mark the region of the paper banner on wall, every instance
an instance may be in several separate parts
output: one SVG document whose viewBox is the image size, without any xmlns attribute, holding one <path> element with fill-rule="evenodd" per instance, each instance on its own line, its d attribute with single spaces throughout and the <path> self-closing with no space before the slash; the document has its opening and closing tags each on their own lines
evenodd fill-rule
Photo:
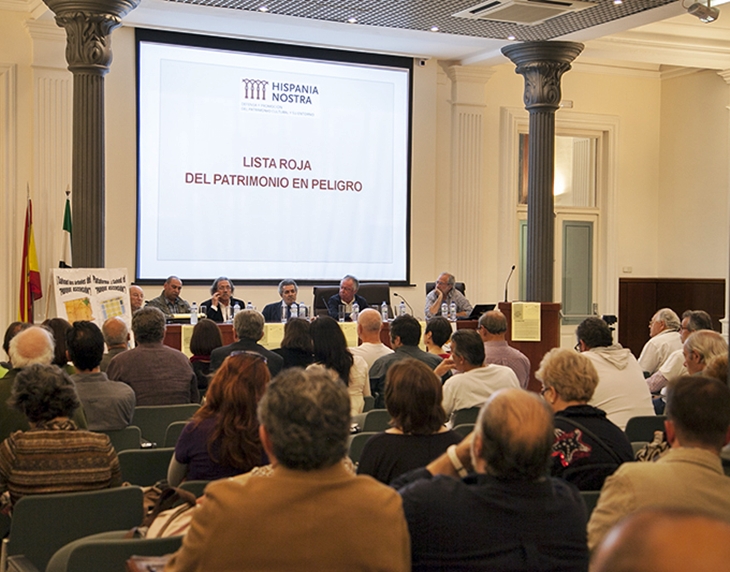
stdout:
<svg viewBox="0 0 730 572">
<path fill-rule="evenodd" d="M 131 328 L 131 310 L 127 268 L 109 269 L 94 269 L 73 268 L 71 269 L 53 269 L 52 276 L 57 316 L 65 319 L 72 323 L 81 320 L 91 321 L 101 328 L 104 322 L 111 317 L 121 316 Z"/>
<path fill-rule="evenodd" d="M 531 341 L 540 342 L 541 320 L 541 304 L 538 302 L 514 302 L 512 305 L 512 311 L 511 322 L 512 326 L 511 341 Z"/>
</svg>

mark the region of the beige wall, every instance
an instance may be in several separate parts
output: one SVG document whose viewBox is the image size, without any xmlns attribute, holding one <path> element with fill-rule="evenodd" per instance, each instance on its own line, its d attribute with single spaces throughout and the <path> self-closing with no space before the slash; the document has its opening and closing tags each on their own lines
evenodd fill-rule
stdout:
<svg viewBox="0 0 730 572">
<path fill-rule="evenodd" d="M 714 72 L 703 72 L 662 81 L 657 74 L 613 75 L 597 73 L 578 64 L 563 79 L 563 98 L 574 102 L 572 113 L 608 116 L 617 121 L 614 235 L 609 245 L 611 272 L 616 276 L 691 276 L 724 277 L 727 273 L 728 214 L 728 122 L 727 111 L 730 89 Z M 450 198 L 451 172 L 451 84 L 444 70 L 447 64 L 430 60 L 425 67 L 415 67 L 412 176 L 411 275 L 414 288 L 393 288 L 407 296 L 418 313 L 422 312 L 423 284 L 448 267 L 452 248 L 443 206 Z M 114 61 L 106 80 L 107 221 L 106 266 L 134 269 L 136 214 L 136 144 L 134 31 L 123 27 L 113 34 Z M 500 117 L 502 108 L 522 108 L 523 81 L 510 64 L 496 67 L 484 87 L 482 195 L 479 226 L 465 230 L 465 236 L 479 244 L 480 267 L 476 281 L 467 288 L 473 302 L 501 300 L 507 268 L 515 250 L 516 237 L 500 233 L 501 219 L 515 215 L 503 206 L 514 190 L 501 188 L 500 163 L 503 150 Z M 17 71 L 15 124 L 18 138 L 14 141 L 13 188 L 2 188 L 2 204 L 16 210 L 2 215 L 4 221 L 10 219 L 17 228 L 4 225 L 0 235 L 7 248 L 0 250 L 3 273 L 0 301 L 0 325 L 15 318 L 19 268 L 19 255 L 26 180 L 33 179 L 34 121 L 31 58 L 33 44 L 23 22 L 26 16 L 0 11 L 0 64 L 13 64 Z M 59 250 L 61 210 L 36 222 L 36 240 Z M 237 294 L 260 307 L 277 298 L 274 287 L 241 287 Z M 182 296 L 199 302 L 208 296 L 206 287 L 187 286 Z M 44 278 L 59 254 L 42 253 Z M 617 301 L 612 293 L 605 302 L 605 311 L 616 310 Z M 160 287 L 144 287 L 148 298 L 158 294 Z M 311 290 L 304 287 L 301 298 L 311 304 Z M 690 234 L 678 232 L 683 228 L 698 229 Z M 631 267 L 631 274 L 623 274 L 623 267 Z M 57 190 L 62 204 L 64 189 Z"/>
</svg>

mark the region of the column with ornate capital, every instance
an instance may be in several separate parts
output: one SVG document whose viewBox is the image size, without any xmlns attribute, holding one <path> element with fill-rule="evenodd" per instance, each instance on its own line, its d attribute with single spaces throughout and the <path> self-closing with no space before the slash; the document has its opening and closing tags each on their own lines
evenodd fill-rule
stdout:
<svg viewBox="0 0 730 572">
<path fill-rule="evenodd" d="M 121 18 L 138 5 L 139 0 L 43 0 L 55 14 L 57 24 L 65 29 L 67 34 L 66 57 L 68 68 L 73 74 L 73 130 L 72 163 L 73 216 L 74 224 L 73 241 L 74 265 L 80 267 L 104 267 L 104 195 L 105 191 L 104 122 L 104 75 L 108 72 L 111 61 L 111 31 L 121 24 Z"/>
<path fill-rule="evenodd" d="M 516 66 L 516 73 L 523 75 L 525 83 L 524 96 L 525 107 L 529 112 L 528 185 L 527 267 L 525 280 L 527 301 L 553 302 L 554 258 L 554 203 L 553 199 L 554 165 L 555 113 L 559 106 L 561 97 L 561 76 L 570 69 L 571 62 L 579 55 L 584 46 L 579 42 L 527 42 L 504 47 L 502 51 Z"/>
</svg>

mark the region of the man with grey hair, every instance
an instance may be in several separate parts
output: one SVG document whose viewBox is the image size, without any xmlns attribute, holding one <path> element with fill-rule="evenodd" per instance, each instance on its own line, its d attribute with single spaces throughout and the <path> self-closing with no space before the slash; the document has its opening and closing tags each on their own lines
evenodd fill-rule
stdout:
<svg viewBox="0 0 730 572">
<path fill-rule="evenodd" d="M 360 284 L 358 279 L 351 275 L 346 275 L 340 282 L 338 293 L 330 297 L 327 303 L 328 315 L 337 321 L 339 314 L 339 307 L 344 305 L 345 313 L 345 320 L 350 322 L 353 302 L 357 302 L 360 311 L 369 307 L 367 300 L 357 294 Z"/>
<path fill-rule="evenodd" d="M 332 379 L 322 367 L 314 367 L 308 370 L 288 369 L 270 383 L 258 407 L 259 433 L 262 445 L 274 468 L 270 476 L 251 473 L 211 483 L 206 489 L 205 502 L 197 508 L 181 548 L 166 565 L 167 572 L 191 572 L 199 570 L 348 570 L 403 572 L 410 570 L 408 533 L 400 497 L 395 491 L 368 477 L 355 477 L 342 462 L 347 452 L 350 418 L 350 401 L 345 385 Z"/>
<path fill-rule="evenodd" d="M 228 322 L 232 320 L 235 306 L 238 305 L 240 310 L 246 307 L 244 301 L 237 299 L 232 296 L 235 290 L 235 286 L 231 280 L 223 275 L 214 280 L 210 288 L 212 298 L 201 303 L 201 309 L 205 305 L 205 313 L 207 318 L 219 323 Z"/>
<path fill-rule="evenodd" d="M 380 333 L 382 328 L 382 318 L 381 313 L 373 309 L 369 308 L 364 310 L 358 315 L 357 326 L 357 334 L 362 343 L 358 346 L 349 349 L 353 355 L 361 357 L 368 363 L 368 370 L 379 357 L 393 353 L 394 350 L 383 344 L 380 337 Z"/>
<path fill-rule="evenodd" d="M 264 336 L 264 319 L 262 314 L 254 310 L 243 310 L 235 315 L 233 326 L 235 341 L 231 344 L 215 349 L 211 354 L 211 362 L 210 369 L 212 373 L 218 369 L 226 358 L 234 352 L 255 353 L 265 358 L 272 378 L 283 368 L 283 357 L 267 349 L 257 342 Z"/>
<path fill-rule="evenodd" d="M 0 380 L 0 443 L 16 430 L 26 431 L 30 428 L 26 417 L 7 403 L 10 396 L 14 380 L 19 372 L 24 368 L 35 364 L 49 365 L 53 362 L 55 344 L 53 336 L 49 330 L 43 327 L 31 326 L 21 331 L 10 340 L 8 351 L 13 368 Z M 74 414 L 73 420 L 79 428 L 88 428 L 83 408 L 79 407 Z"/>
<path fill-rule="evenodd" d="M 685 365 L 690 375 L 695 375 L 701 373 L 709 362 L 714 358 L 728 353 L 728 345 L 723 336 L 717 332 L 710 330 L 701 330 L 690 335 L 684 343 L 683 347 L 683 351 L 685 359 Z"/>
<path fill-rule="evenodd" d="M 411 537 L 413 571 L 458 569 L 463 570 L 479 570 L 586 571 L 588 566 L 584 504 L 577 489 L 563 480 L 549 477 L 547 470 L 554 440 L 552 414 L 546 403 L 536 394 L 516 388 L 501 390 L 493 394 L 482 407 L 473 433 L 424 468 L 409 472 L 392 484 L 399 488 Z"/>
<path fill-rule="evenodd" d="M 165 317 L 161 311 L 154 307 L 148 306 L 137 311 L 132 318 L 132 328 L 137 345 L 134 349 L 118 354 L 111 361 L 107 371 L 108 379 L 124 382 L 131 386 L 135 393 L 137 406 L 198 403 L 200 399 L 197 384 L 197 378 L 187 357 L 181 352 L 163 344 L 165 332 Z"/>
<path fill-rule="evenodd" d="M 682 348 L 682 343 L 679 332 L 681 324 L 679 317 L 671 308 L 662 308 L 655 313 L 649 324 L 650 338 L 646 343 L 638 359 L 639 364 L 644 372 L 651 376 L 662 366 L 672 352 Z"/>
<path fill-rule="evenodd" d="M 452 274 L 444 272 L 440 274 L 435 283 L 435 288 L 428 293 L 426 297 L 425 310 L 426 321 L 435 316 L 440 315 L 442 304 L 445 303 L 449 306 L 451 302 L 455 302 L 456 306 L 457 317 L 467 317 L 472 311 L 472 306 L 468 300 L 460 291 L 455 288 L 455 278 Z"/>
<path fill-rule="evenodd" d="M 148 301 L 145 307 L 151 307 L 159 309 L 164 315 L 169 316 L 176 314 L 189 314 L 191 309 L 188 302 L 179 297 L 183 286 L 182 281 L 176 276 L 172 275 L 167 278 L 163 285 L 163 290 L 159 296 Z"/>
<path fill-rule="evenodd" d="M 106 372 L 109 364 L 115 356 L 129 349 L 130 335 L 128 329 L 127 324 L 121 316 L 116 316 L 106 320 L 102 326 L 102 332 L 107 351 L 103 356 L 100 365 L 100 372 Z"/>
<path fill-rule="evenodd" d="M 530 376 L 531 364 L 529 358 L 518 350 L 509 346 L 506 340 L 507 324 L 506 318 L 500 310 L 493 310 L 485 313 L 479 318 L 477 330 L 484 343 L 485 357 L 484 364 L 494 364 L 508 367 L 514 371 L 522 388 L 527 389 Z"/>
<path fill-rule="evenodd" d="M 287 320 L 292 316 L 292 305 L 297 312 L 296 318 L 298 316 L 298 305 L 296 301 L 298 292 L 298 287 L 296 283 L 293 279 L 285 279 L 280 282 L 278 286 L 278 291 L 281 301 L 273 302 L 265 306 L 262 313 L 266 322 L 282 322 L 282 312 L 286 311 L 285 318 Z"/>
</svg>

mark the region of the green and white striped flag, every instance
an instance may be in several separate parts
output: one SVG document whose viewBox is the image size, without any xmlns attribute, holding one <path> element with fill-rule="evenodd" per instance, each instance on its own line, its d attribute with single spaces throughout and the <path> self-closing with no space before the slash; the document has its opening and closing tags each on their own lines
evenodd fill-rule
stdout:
<svg viewBox="0 0 730 572">
<path fill-rule="evenodd" d="M 60 268 L 73 268 L 72 257 L 72 248 L 71 244 L 72 236 L 72 224 L 70 198 L 69 200 L 70 191 L 66 190 L 66 197 L 63 224 L 64 244 L 63 255 L 59 265 Z"/>
</svg>

